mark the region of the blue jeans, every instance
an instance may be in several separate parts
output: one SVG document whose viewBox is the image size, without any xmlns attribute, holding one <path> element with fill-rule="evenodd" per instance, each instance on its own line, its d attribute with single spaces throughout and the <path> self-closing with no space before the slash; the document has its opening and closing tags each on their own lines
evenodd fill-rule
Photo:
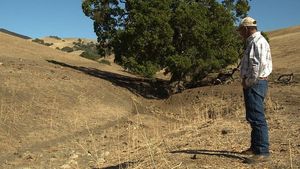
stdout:
<svg viewBox="0 0 300 169">
<path fill-rule="evenodd" d="M 247 120 L 250 124 L 252 129 L 251 134 L 251 147 L 250 147 L 254 152 L 255 154 L 264 155 L 269 155 L 269 144 L 268 127 L 265 116 L 264 109 L 264 99 L 266 95 L 268 87 L 268 81 L 266 80 L 258 80 L 258 82 L 254 85 L 243 90 L 244 92 L 244 98 L 246 110 L 246 118 Z"/>
</svg>

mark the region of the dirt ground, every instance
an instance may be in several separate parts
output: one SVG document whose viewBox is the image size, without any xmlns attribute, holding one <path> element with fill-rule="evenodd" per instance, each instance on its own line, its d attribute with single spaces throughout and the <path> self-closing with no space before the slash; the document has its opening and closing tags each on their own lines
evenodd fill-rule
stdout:
<svg viewBox="0 0 300 169">
<path fill-rule="evenodd" d="M 243 156 L 239 152 L 249 147 L 250 137 L 250 128 L 245 119 L 242 91 L 238 77 L 233 83 L 225 85 L 199 87 L 176 94 L 168 98 L 159 98 L 148 92 L 151 87 L 151 82 L 132 75 L 124 71 L 117 64 L 111 66 L 90 61 L 74 55 L 69 55 L 59 51 L 0 33 L 0 166 L 4 169 L 116 169 L 123 168 L 158 169 L 243 168 L 278 168 L 300 168 L 300 149 L 299 84 L 300 76 L 299 61 L 300 56 L 299 47 L 300 41 L 299 28 L 271 33 L 271 43 L 274 65 L 274 71 L 269 80 L 269 92 L 265 102 L 270 134 L 271 161 L 255 165 L 248 165 L 241 162 L 248 156 Z M 279 83 L 276 78 L 283 73 L 294 73 L 294 81 L 289 84 Z"/>
</svg>

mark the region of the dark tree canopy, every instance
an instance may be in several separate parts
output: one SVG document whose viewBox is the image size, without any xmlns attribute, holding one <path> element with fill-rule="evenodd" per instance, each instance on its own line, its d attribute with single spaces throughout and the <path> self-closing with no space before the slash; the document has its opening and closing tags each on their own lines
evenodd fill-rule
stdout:
<svg viewBox="0 0 300 169">
<path fill-rule="evenodd" d="M 187 81 L 191 83 L 195 83 L 205 77 L 210 73 L 221 69 L 237 61 L 241 45 L 240 39 L 236 31 L 236 22 L 241 18 L 246 16 L 250 8 L 247 0 L 224 0 L 221 4 L 216 0 L 115 0 L 85 0 L 82 4 L 83 12 L 94 21 L 94 30 L 98 37 L 100 55 L 106 56 L 112 52 L 115 54 L 115 61 L 133 72 L 141 74 L 147 77 L 151 77 L 159 70 L 165 68 L 172 76 L 171 81 Z"/>
</svg>

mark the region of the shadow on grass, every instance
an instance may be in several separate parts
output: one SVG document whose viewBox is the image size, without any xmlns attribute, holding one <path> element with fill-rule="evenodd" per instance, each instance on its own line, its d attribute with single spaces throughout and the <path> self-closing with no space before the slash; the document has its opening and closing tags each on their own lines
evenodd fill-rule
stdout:
<svg viewBox="0 0 300 169">
<path fill-rule="evenodd" d="M 190 158 L 193 159 L 197 159 L 197 155 L 203 155 L 216 156 L 229 158 L 233 159 L 237 159 L 243 161 L 247 159 L 246 157 L 240 156 L 242 155 L 238 152 L 230 151 L 226 151 L 210 150 L 176 150 L 178 151 L 173 151 L 169 153 L 178 154 L 189 154 L 194 155 Z"/>
<path fill-rule="evenodd" d="M 80 71 L 88 75 L 103 79 L 109 81 L 115 85 L 118 86 L 122 87 L 127 89 L 135 94 L 136 94 L 149 99 L 164 99 L 169 97 L 168 85 L 168 81 L 159 79 L 152 79 L 140 78 L 130 77 L 110 72 L 99 70 L 94 68 L 90 68 L 79 66 L 70 65 L 65 63 L 53 60 L 46 60 L 50 63 L 74 69 L 78 71 Z"/>
<path fill-rule="evenodd" d="M 95 169 L 126 169 L 133 165 L 134 164 L 136 163 L 133 162 L 123 162 L 125 163 L 118 164 L 114 166 L 112 166 L 101 168 L 92 168 Z"/>
</svg>

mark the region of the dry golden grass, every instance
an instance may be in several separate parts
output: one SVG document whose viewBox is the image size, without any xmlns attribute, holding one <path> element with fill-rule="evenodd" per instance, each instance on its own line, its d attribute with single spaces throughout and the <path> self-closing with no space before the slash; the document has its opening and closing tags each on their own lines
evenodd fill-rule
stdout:
<svg viewBox="0 0 300 169">
<path fill-rule="evenodd" d="M 296 63 L 300 63 L 300 50 L 299 46 L 300 42 L 300 26 L 296 27 L 293 27 L 293 28 L 276 31 L 270 33 L 270 41 L 271 49 L 273 60 L 274 68 L 274 72 L 281 73 L 299 73 L 300 71 L 300 66 Z"/>
<path fill-rule="evenodd" d="M 300 24 L 299 26 L 295 26 L 287 28 L 277 30 L 269 32 L 267 32 L 268 36 L 273 37 L 271 38 L 275 37 L 289 34 L 298 33 L 300 32 Z"/>
<path fill-rule="evenodd" d="M 110 76 L 102 78 L 101 73 L 114 73 L 128 77 L 136 77 L 123 71 L 121 67 L 114 64 L 110 66 L 94 62 L 75 55 L 69 54 L 41 45 L 0 33 L 0 69 L 0 150 L 0 166 L 5 169 L 16 168 L 74 168 L 78 169 L 119 168 L 137 169 L 206 168 L 298 168 L 300 164 L 296 159 L 300 159 L 299 140 L 299 122 L 298 109 L 300 92 L 298 82 L 287 85 L 277 84 L 270 80 L 270 91 L 266 101 L 267 118 L 270 126 L 271 150 L 273 157 L 271 162 L 253 167 L 241 163 L 242 157 L 238 152 L 249 146 L 250 130 L 245 120 L 242 90 L 238 81 L 228 85 L 210 86 L 188 90 L 164 100 L 149 100 L 136 95 L 110 80 L 119 76 Z M 297 80 L 299 72 L 299 65 L 291 63 L 299 63 L 299 28 L 293 28 L 270 33 L 275 74 L 294 72 Z M 85 73 L 86 67 L 90 70 L 97 70 L 94 75 Z M 108 60 L 112 61 L 113 57 L 109 57 Z M 58 62 L 47 62 L 53 60 Z"/>
<path fill-rule="evenodd" d="M 80 57 L 55 50 L 48 47 L 0 33 L 0 62 L 3 63 L 0 68 L 0 125 L 1 130 L 6 131 L 0 133 L 1 143 L 1 150 L 8 150 L 0 153 L 0 159 L 1 163 L 10 158 L 11 154 L 17 152 L 21 155 L 29 151 L 35 152 L 46 147 L 59 144 L 61 142 L 66 142 L 86 131 L 85 127 L 87 123 L 93 129 L 98 128 L 131 112 L 131 102 L 128 98 L 132 96 L 130 92 L 124 89 L 114 87 L 111 83 L 96 77 L 86 75 L 85 73 L 78 70 L 48 62 L 47 60 L 53 60 L 75 66 L 93 67 L 104 71 L 108 69 L 117 72 L 121 68 L 115 65 L 109 67 Z"/>
</svg>

